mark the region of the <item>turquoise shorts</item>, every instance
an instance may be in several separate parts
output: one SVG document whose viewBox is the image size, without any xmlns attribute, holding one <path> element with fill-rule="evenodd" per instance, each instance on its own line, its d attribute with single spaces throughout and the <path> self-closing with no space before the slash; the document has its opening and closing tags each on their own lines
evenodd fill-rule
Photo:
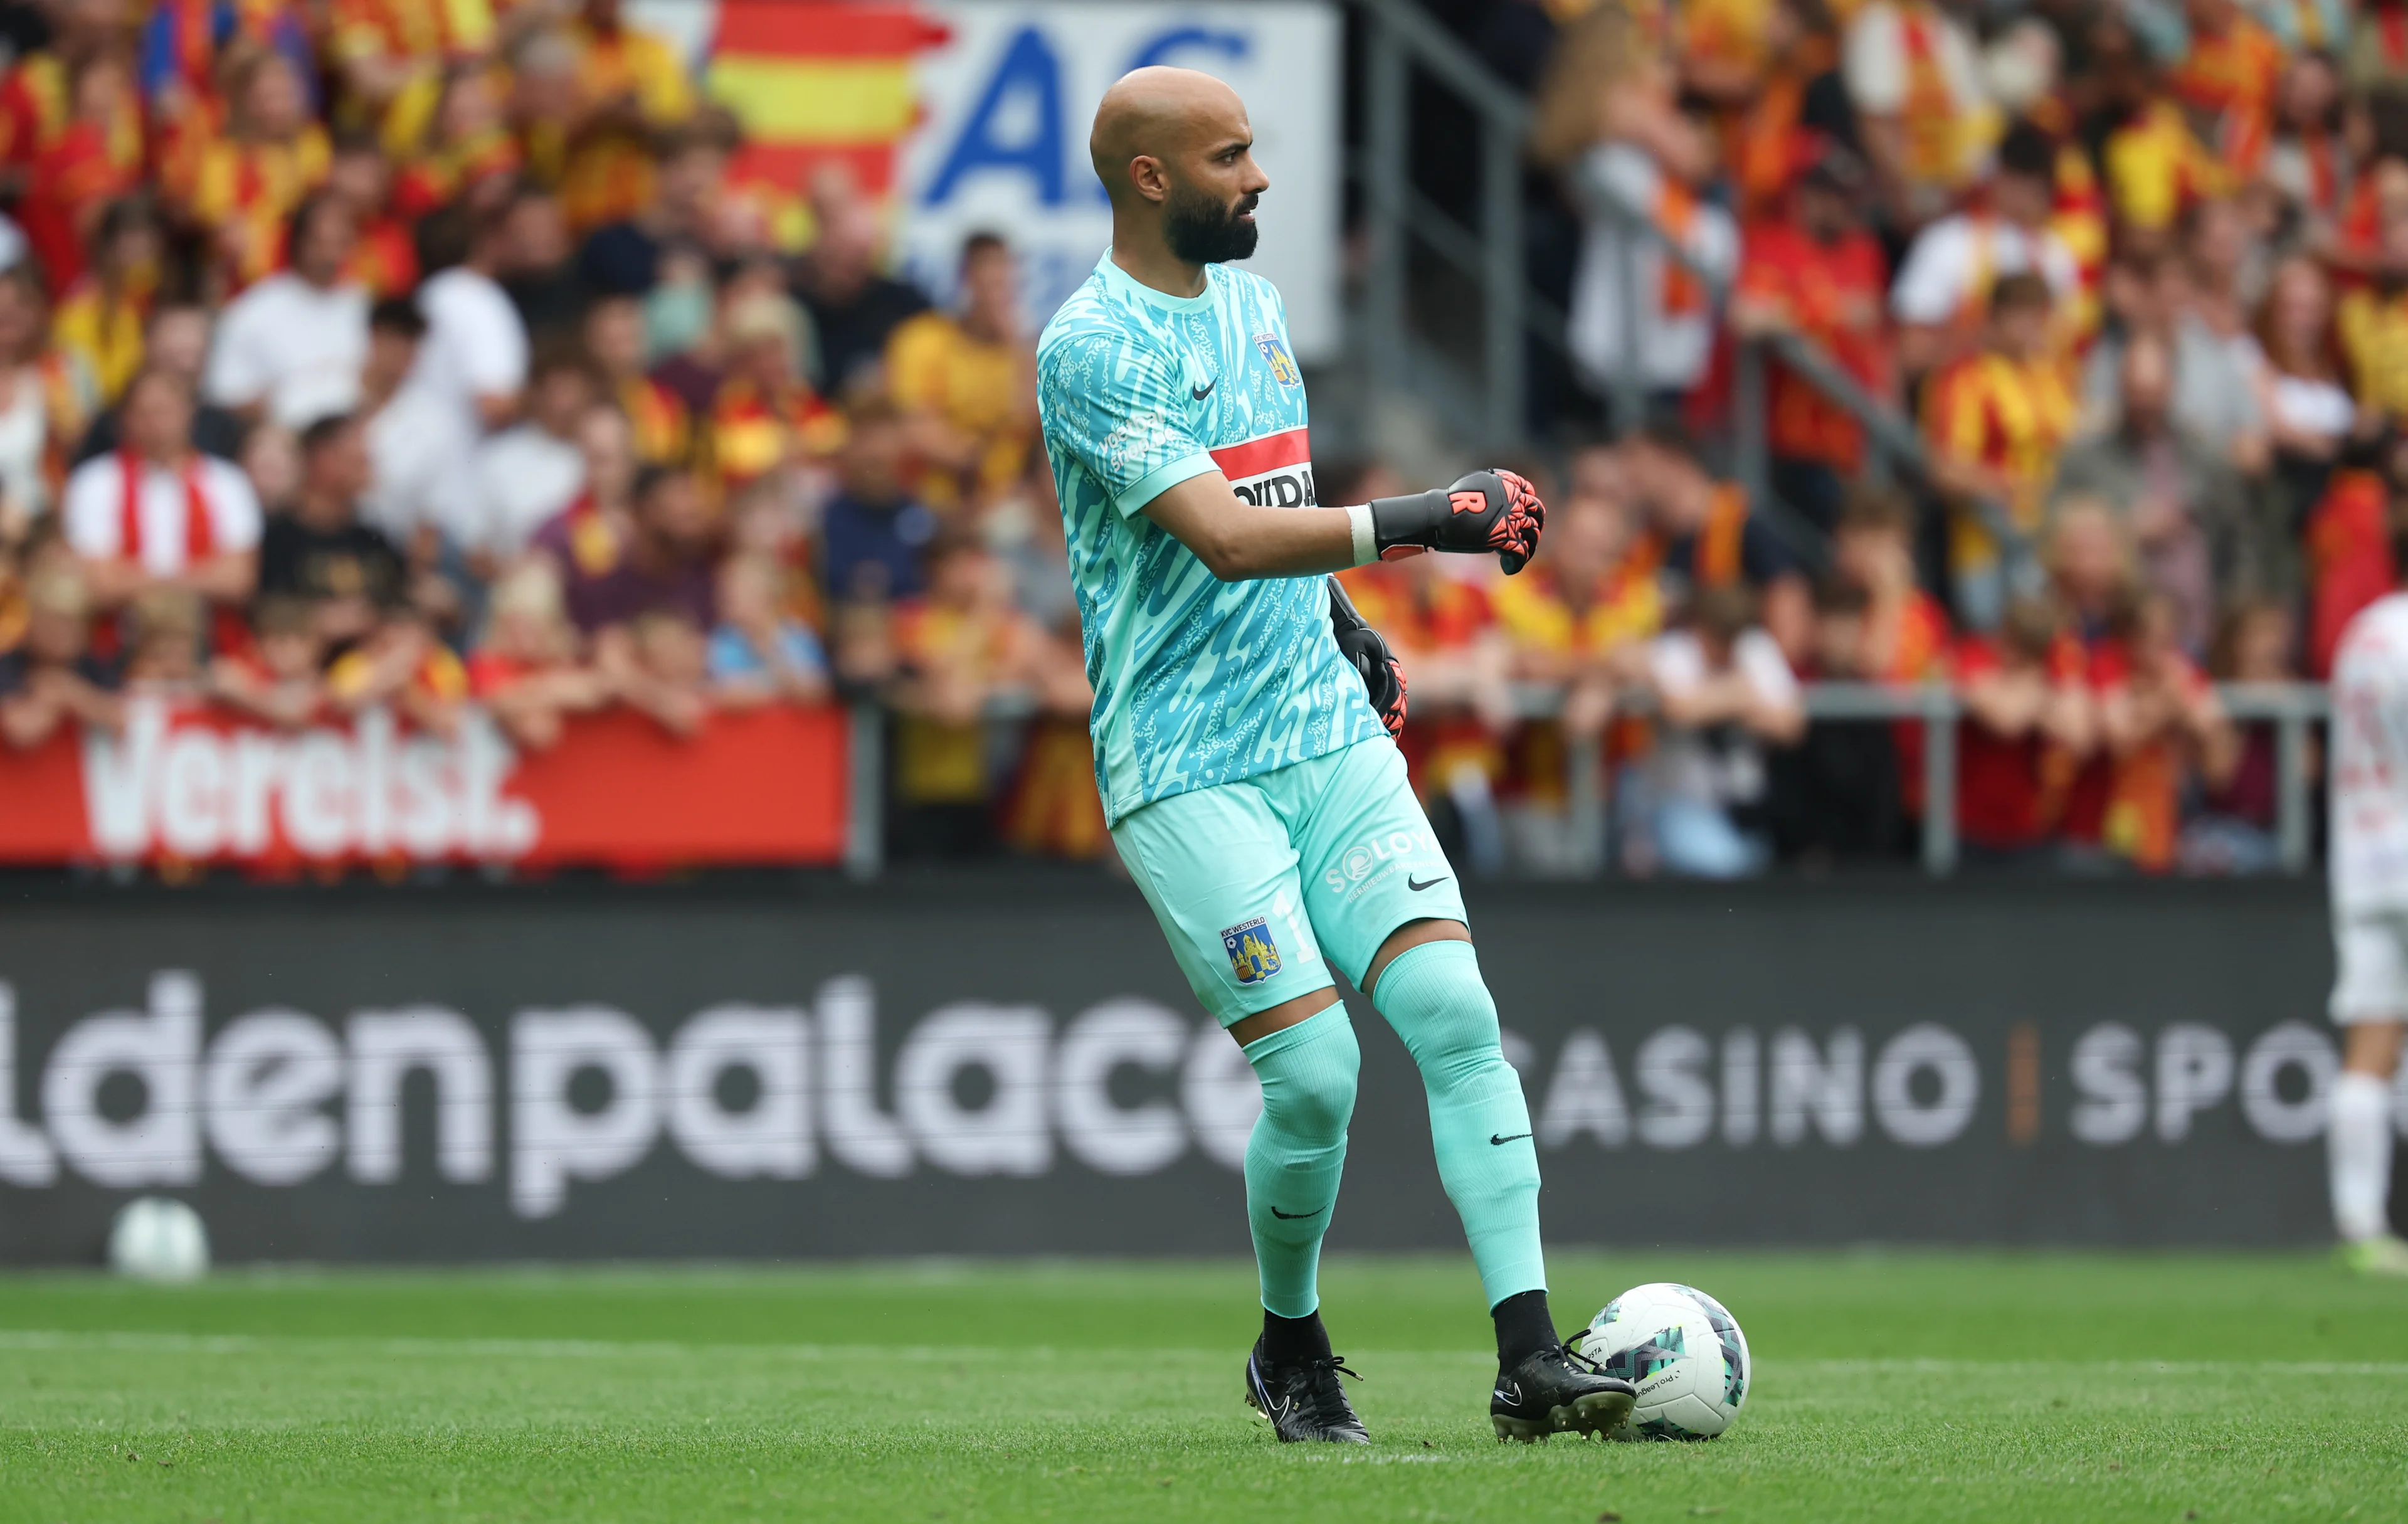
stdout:
<svg viewBox="0 0 2408 1524">
<path fill-rule="evenodd" d="M 1376 951 L 1396 929 L 1420 918 L 1467 920 L 1459 884 L 1410 784 L 1401 753 L 1383 736 L 1241 781 L 1167 797 L 1123 816 L 1111 832 L 1119 853 L 1153 909 L 1198 1001 L 1225 1027 L 1289 999 L 1333 985 L 1332 968 L 1358 987 Z"/>
</svg>

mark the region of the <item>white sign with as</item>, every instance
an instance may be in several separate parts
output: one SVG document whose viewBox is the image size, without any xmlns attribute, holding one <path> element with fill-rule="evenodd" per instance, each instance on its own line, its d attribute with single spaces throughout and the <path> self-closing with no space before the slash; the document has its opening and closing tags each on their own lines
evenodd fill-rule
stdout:
<svg viewBox="0 0 2408 1524">
<path fill-rule="evenodd" d="M 1340 23 L 1332 7 L 1310 3 L 1197 5 L 953 0 L 928 7 L 953 30 L 952 41 L 916 61 L 924 121 L 906 144 L 901 165 L 903 260 L 911 278 L 932 293 L 953 291 L 960 243 L 973 232 L 991 231 L 1006 237 L 1022 257 L 1026 311 L 1033 332 L 1087 276 L 1111 238 L 1110 209 L 1088 160 L 1087 139 L 1095 109 L 1106 87 L 1131 69 L 1159 63 L 1196 68 L 1227 80 L 1247 104 L 1259 161 L 1272 182 L 1257 214 L 1262 244 L 1248 266 L 1280 287 L 1287 309 L 1293 351 L 1306 364 L 1331 357 L 1340 346 Z"/>
</svg>

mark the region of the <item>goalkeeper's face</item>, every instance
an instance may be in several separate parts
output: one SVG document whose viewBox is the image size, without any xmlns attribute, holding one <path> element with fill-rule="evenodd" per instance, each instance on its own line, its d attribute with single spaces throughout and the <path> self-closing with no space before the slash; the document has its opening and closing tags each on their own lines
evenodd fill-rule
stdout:
<svg viewBox="0 0 2408 1524">
<path fill-rule="evenodd" d="M 1200 121 L 1187 151 L 1165 166 L 1167 184 L 1162 208 L 1164 238 L 1173 255 L 1197 266 L 1241 260 L 1254 254 L 1260 236 L 1253 214 L 1268 181 L 1252 157 L 1252 132 L 1240 109 L 1230 122 Z"/>
<path fill-rule="evenodd" d="M 1244 260 L 1255 251 L 1259 234 L 1252 214 L 1259 198 L 1258 193 L 1247 193 L 1229 202 L 1204 191 L 1174 184 L 1166 197 L 1162 213 L 1165 240 L 1172 252 L 1182 260 L 1197 265 Z"/>
</svg>

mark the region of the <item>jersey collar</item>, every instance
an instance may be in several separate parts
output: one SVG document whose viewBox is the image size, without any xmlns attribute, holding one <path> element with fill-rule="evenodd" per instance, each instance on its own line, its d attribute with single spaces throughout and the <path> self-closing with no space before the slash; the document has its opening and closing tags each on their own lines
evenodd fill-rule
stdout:
<svg viewBox="0 0 2408 1524">
<path fill-rule="evenodd" d="M 1096 267 L 1109 290 L 1170 312 L 1191 312 L 1206 310 L 1212 305 L 1215 295 L 1214 266 L 1206 266 L 1207 289 L 1193 298 L 1177 297 L 1138 281 L 1113 261 L 1111 249 L 1109 245 L 1101 256 Z"/>
</svg>

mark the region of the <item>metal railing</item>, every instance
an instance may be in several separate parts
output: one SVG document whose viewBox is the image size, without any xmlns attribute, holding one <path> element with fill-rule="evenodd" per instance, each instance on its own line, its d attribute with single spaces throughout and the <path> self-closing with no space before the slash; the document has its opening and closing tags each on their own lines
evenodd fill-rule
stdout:
<svg viewBox="0 0 2408 1524">
<path fill-rule="evenodd" d="M 1955 688 L 1946 683 L 1898 685 L 1865 683 L 1816 683 L 1802 686 L 1802 703 L 1810 722 L 1869 723 L 1919 722 L 1922 727 L 1923 826 L 1918 856 L 1923 872 L 1937 879 L 1953 875 L 1961 861 L 1957 833 L 1957 725 L 1966 711 Z M 2315 783 L 2309 767 L 2311 728 L 2329 717 L 2328 690 L 2318 683 L 2220 683 L 2215 690 L 2229 717 L 2237 724 L 2272 723 L 2276 735 L 2276 856 L 2281 870 L 2297 875 L 2312 868 L 2312 810 Z M 884 866 L 885 774 L 883 739 L 887 711 L 866 699 L 853 708 L 851 755 L 853 784 L 850 794 L 846 870 L 857 879 L 877 877 Z M 1598 737 L 1575 738 L 1569 747 L 1565 830 L 1572 844 L 1567 865 L 1574 876 L 1598 877 L 1612 872 L 1607 827 L 1612 784 L 1602 764 Z M 1563 690 L 1551 685 L 1517 684 L 1513 709 L 1525 721 L 1553 718 L 1560 710 Z M 985 717 L 992 724 L 1018 724 L 1033 716 L 1036 706 L 1023 696 L 1004 696 L 989 703 Z M 1624 712 L 1644 712 L 1643 698 L 1616 705 Z"/>
<path fill-rule="evenodd" d="M 1748 492 L 1751 502 L 1770 510 L 1770 521 L 1794 544 L 1801 533 L 1813 534 L 1812 526 L 1770 492 L 1766 419 L 1765 360 L 1770 355 L 1853 417 L 1866 433 L 1868 469 L 1878 478 L 1899 472 L 1931 483 L 1936 481 L 1927 443 L 1905 412 L 1872 395 L 1825 350 L 1798 332 L 1779 331 L 1759 335 L 1735 335 L 1732 393 L 1733 475 Z M 1698 262 L 1605 175 L 1592 157 L 1576 169 L 1572 181 L 1586 209 L 1615 223 L 1632 242 L 1644 238 L 1704 286 L 1716 309 L 1727 309 L 1732 281 Z M 2038 568 L 2034 546 L 2002 503 L 1975 498 L 1964 500 L 2000 549 L 2011 586 L 2029 592 Z M 1622 331 L 1626 361 L 1615 409 L 1638 409 L 1643 391 L 1636 377 L 1640 342 L 1636 258 L 1622 261 Z"/>
<path fill-rule="evenodd" d="M 1482 371 L 1476 403 L 1489 446 L 1517 444 L 1525 435 L 1528 337 L 1534 319 L 1549 322 L 1559 335 L 1564 320 L 1527 289 L 1522 209 L 1522 152 L 1530 115 L 1520 96 L 1411 0 L 1354 0 L 1366 26 L 1366 150 L 1357 173 L 1364 191 L 1370 252 L 1361 341 L 1376 384 L 1386 386 L 1430 368 L 1428 357 L 1416 353 L 1409 315 L 1409 255 L 1416 237 L 1479 283 L 1483 306 Z M 1416 194 L 1411 183 L 1411 84 L 1416 67 L 1448 89 L 1478 116 L 1481 168 L 1480 226 L 1469 230 Z"/>
<path fill-rule="evenodd" d="M 1366 148 L 1354 173 L 1364 192 L 1370 253 L 1362 315 L 1361 346 L 1376 386 L 1398 388 L 1421 381 L 1445 395 L 1438 410 L 1447 416 L 1477 415 L 1490 446 L 1512 445 L 1525 438 L 1530 338 L 1565 349 L 1566 314 L 1530 287 L 1526 274 L 1521 172 L 1532 112 L 1518 93 L 1411 0 L 1354 0 L 1366 32 Z M 1770 493 L 1764 402 L 1768 354 L 1854 417 L 1866 432 L 1870 471 L 1933 480 L 1925 440 L 1904 411 L 1870 395 L 1821 347 L 1795 332 L 1741 338 L 1736 347 L 1733 383 L 1733 473 L 1773 526 L 1810 565 L 1820 563 L 1819 533 Z M 1416 70 L 1447 89 L 1476 117 L 1481 168 L 1478 226 L 1467 228 L 1417 193 L 1411 182 L 1411 90 Z M 1482 356 L 1478 387 L 1467 389 L 1416 342 L 1411 319 L 1409 258 L 1418 243 L 1478 283 L 1482 306 Z M 1594 160 L 1583 160 L 1570 178 L 1583 208 L 1647 240 L 1705 285 L 1716 309 L 1727 308 L 1730 280 L 1704 267 L 1598 173 Z M 1624 364 L 1613 381 L 1615 427 L 1627 430 L 1644 414 L 1636 259 L 1624 259 L 1621 284 Z M 2037 566 L 2029 539 L 2002 504 L 1974 499 L 1968 505 L 2000 546 L 2012 586 L 2028 588 Z"/>
</svg>

